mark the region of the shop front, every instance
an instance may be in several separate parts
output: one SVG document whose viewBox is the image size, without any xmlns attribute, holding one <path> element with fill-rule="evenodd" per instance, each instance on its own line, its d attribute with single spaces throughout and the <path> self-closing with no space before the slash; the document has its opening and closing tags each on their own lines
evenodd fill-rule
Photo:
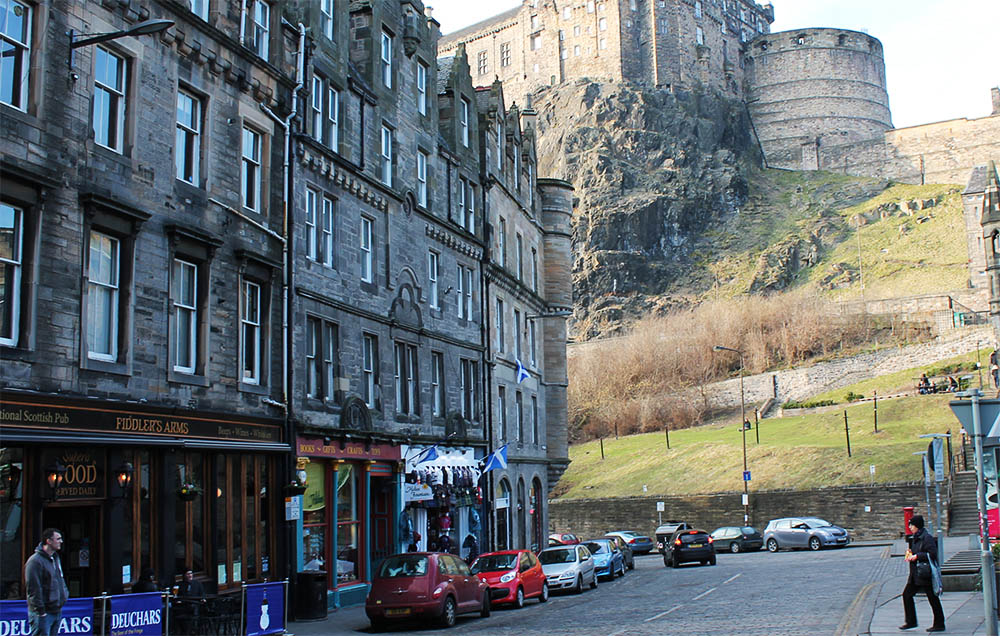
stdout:
<svg viewBox="0 0 1000 636">
<path fill-rule="evenodd" d="M 22 598 L 20 565 L 36 547 L 42 528 L 57 527 L 65 538 L 62 557 L 71 597 L 128 591 L 144 570 L 152 569 L 160 586 L 172 586 L 188 568 L 213 594 L 239 590 L 241 583 L 286 577 L 279 541 L 280 470 L 289 450 L 281 420 L 149 407 L 145 405 L 97 400 L 76 400 L 6 390 L 0 400 L 0 558 L 4 564 L 0 598 Z"/>
<path fill-rule="evenodd" d="M 297 473 L 305 479 L 305 491 L 302 496 L 302 511 L 297 530 L 297 571 L 322 571 L 326 574 L 329 606 L 336 607 L 364 602 L 374 567 L 385 557 L 396 551 L 396 533 L 394 525 L 399 498 L 399 471 L 401 455 L 399 446 L 299 436 L 296 443 Z"/>
<path fill-rule="evenodd" d="M 470 561 L 478 555 L 484 542 L 482 518 L 482 491 L 480 487 L 481 470 L 473 449 L 438 446 L 402 446 L 405 459 L 405 479 L 403 485 L 403 508 L 400 515 L 400 551 L 408 550 L 450 552 Z"/>
</svg>

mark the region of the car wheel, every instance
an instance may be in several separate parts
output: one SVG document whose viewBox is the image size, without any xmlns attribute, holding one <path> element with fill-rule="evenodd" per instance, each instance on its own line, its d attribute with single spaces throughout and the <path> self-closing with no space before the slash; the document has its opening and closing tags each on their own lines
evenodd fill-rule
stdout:
<svg viewBox="0 0 1000 636">
<path fill-rule="evenodd" d="M 457 612 L 456 602 L 453 597 L 448 596 L 445 600 L 440 620 L 440 624 L 442 627 L 449 628 L 454 626 L 456 622 Z"/>
<path fill-rule="evenodd" d="M 628 567 L 629 570 L 634 570 L 635 566 L 634 558 L 629 562 Z"/>
<path fill-rule="evenodd" d="M 714 554 L 709 560 L 709 565 L 714 566 L 716 565 L 717 561 L 716 557 Z"/>
<path fill-rule="evenodd" d="M 809 546 L 810 550 L 817 551 L 821 549 L 822 545 L 821 540 L 817 537 L 812 537 L 809 541 Z"/>
<path fill-rule="evenodd" d="M 582 574 L 578 574 L 575 586 L 574 585 L 573 592 L 576 594 L 581 594 L 583 590 Z M 595 580 L 596 578 L 596 570 L 595 572 Z"/>
<path fill-rule="evenodd" d="M 665 554 L 663 558 L 664 566 L 667 567 L 672 567 L 671 563 L 667 556 Z"/>
<path fill-rule="evenodd" d="M 596 589 L 598 586 L 598 578 L 596 574 L 596 569 L 593 574 L 592 580 L 590 586 L 591 589 Z"/>
<path fill-rule="evenodd" d="M 678 557 L 676 555 L 672 558 L 671 567 L 676 568 L 680 567 L 680 562 Z"/>
<path fill-rule="evenodd" d="M 778 542 L 772 538 L 767 540 L 767 547 L 768 551 L 772 553 L 776 553 L 779 549 Z"/>
<path fill-rule="evenodd" d="M 734 554 L 738 553 L 741 551 L 739 542 L 734 541 L 730 544 L 729 548 L 730 552 Z"/>
<path fill-rule="evenodd" d="M 521 587 L 517 587 L 514 603 L 514 607 L 519 609 L 524 607 L 525 598 L 523 589 Z"/>
<path fill-rule="evenodd" d="M 543 582 L 541 593 L 539 597 L 539 603 L 544 603 L 548 601 L 549 595 L 549 588 L 547 582 Z"/>
<path fill-rule="evenodd" d="M 620 569 L 617 573 L 616 575 L 620 577 L 624 577 L 626 570 L 625 564 L 623 559 Z"/>
<path fill-rule="evenodd" d="M 371 632 L 381 632 L 385 630 L 386 626 L 386 622 L 382 619 L 370 619 L 371 627 Z"/>
<path fill-rule="evenodd" d="M 480 615 L 483 618 L 488 618 L 491 614 L 491 594 L 488 588 L 484 593 L 484 596 L 481 608 Z"/>
</svg>

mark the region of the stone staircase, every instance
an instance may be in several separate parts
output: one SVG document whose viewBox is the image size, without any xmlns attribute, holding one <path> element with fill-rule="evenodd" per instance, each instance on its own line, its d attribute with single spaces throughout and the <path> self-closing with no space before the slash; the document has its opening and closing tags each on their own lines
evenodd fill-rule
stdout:
<svg viewBox="0 0 1000 636">
<path fill-rule="evenodd" d="M 951 499 L 948 514 L 948 534 L 952 536 L 974 534 L 978 534 L 979 528 L 976 488 L 976 471 L 960 471 L 955 473 L 952 488 Z"/>
</svg>

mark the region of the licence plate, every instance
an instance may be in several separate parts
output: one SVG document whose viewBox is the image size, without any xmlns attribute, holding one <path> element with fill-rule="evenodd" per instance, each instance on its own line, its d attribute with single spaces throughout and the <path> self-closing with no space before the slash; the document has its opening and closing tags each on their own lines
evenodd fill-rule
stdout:
<svg viewBox="0 0 1000 636">
<path fill-rule="evenodd" d="M 398 608 L 394 609 L 385 609 L 385 616 L 399 616 L 408 615 L 412 612 L 410 608 Z"/>
<path fill-rule="evenodd" d="M 689 546 L 687 547 L 694 548 L 698 548 L 703 547 L 703 544 L 699 543 L 692 543 L 694 544 L 689 544 Z"/>
</svg>

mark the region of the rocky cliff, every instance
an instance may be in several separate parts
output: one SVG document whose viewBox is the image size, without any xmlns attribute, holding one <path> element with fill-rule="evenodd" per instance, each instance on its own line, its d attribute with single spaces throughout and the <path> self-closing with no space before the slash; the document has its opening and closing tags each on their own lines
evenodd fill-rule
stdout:
<svg viewBox="0 0 1000 636">
<path fill-rule="evenodd" d="M 667 91 L 583 80 L 538 91 L 533 98 L 538 117 L 539 174 L 558 176 L 573 182 L 579 199 L 574 218 L 574 336 L 578 339 L 614 334 L 640 316 L 690 304 L 719 284 L 720 272 L 711 265 L 739 250 L 754 271 L 742 292 L 765 293 L 787 288 L 802 269 L 816 263 L 825 244 L 843 235 L 844 225 L 828 211 L 868 199 L 886 187 L 887 182 L 843 177 L 836 183 L 805 188 L 762 169 L 760 153 L 744 103 L 711 93 Z M 787 233 L 789 215 L 817 217 Z"/>
</svg>

